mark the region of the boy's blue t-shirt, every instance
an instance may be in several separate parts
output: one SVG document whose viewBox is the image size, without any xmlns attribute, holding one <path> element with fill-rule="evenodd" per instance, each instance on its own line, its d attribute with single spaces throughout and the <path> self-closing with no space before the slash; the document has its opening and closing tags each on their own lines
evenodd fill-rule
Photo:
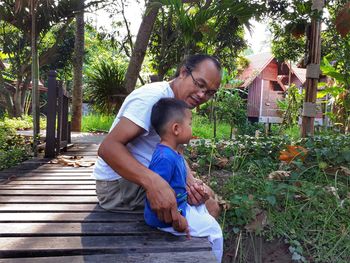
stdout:
<svg viewBox="0 0 350 263">
<path fill-rule="evenodd" d="M 148 168 L 158 174 L 167 181 L 174 190 L 176 195 L 178 209 L 184 217 L 185 216 L 187 200 L 186 183 L 186 177 L 187 171 L 184 159 L 181 155 L 169 147 L 162 144 L 158 144 L 152 156 L 152 159 Z M 144 213 L 144 217 L 147 224 L 154 227 L 168 227 L 172 224 L 167 224 L 163 222 L 158 219 L 156 213 L 153 212 L 146 197 Z"/>
</svg>

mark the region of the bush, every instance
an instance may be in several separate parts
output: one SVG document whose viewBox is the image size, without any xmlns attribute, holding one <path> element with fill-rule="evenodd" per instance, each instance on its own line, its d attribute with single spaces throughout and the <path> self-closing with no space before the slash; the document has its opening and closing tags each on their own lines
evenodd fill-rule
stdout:
<svg viewBox="0 0 350 263">
<path fill-rule="evenodd" d="M 10 127 L 6 126 L 3 121 L 0 125 L 0 170 L 13 166 L 25 160 L 30 156 L 31 150 L 30 143 L 26 140 L 24 136 L 17 135 L 15 129 Z"/>
<path fill-rule="evenodd" d="M 116 108 L 121 105 L 124 98 L 122 97 L 113 98 L 113 95 L 126 95 L 127 93 L 124 87 L 124 82 L 126 71 L 126 65 L 122 62 L 114 61 L 110 60 L 108 61 L 101 61 L 100 63 L 93 66 L 90 72 L 87 72 L 88 85 L 87 90 L 85 95 L 85 99 L 91 102 L 93 109 L 99 113 L 108 115 L 114 113 Z"/>
<path fill-rule="evenodd" d="M 5 116 L 3 122 L 4 122 L 4 126 L 10 128 L 17 130 L 25 130 L 32 129 L 33 127 L 33 119 L 31 115 L 24 115 L 21 117 L 13 118 L 9 118 Z M 42 129 L 46 129 L 46 118 L 42 117 L 40 119 L 40 128 Z"/>
</svg>

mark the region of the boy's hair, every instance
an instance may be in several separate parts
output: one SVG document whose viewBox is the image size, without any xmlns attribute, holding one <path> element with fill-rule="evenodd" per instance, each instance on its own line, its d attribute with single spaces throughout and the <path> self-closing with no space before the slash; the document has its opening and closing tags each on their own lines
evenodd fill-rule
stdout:
<svg viewBox="0 0 350 263">
<path fill-rule="evenodd" d="M 173 98 L 162 98 L 153 106 L 151 114 L 151 124 L 160 137 L 166 132 L 165 128 L 167 124 L 171 121 L 182 121 L 185 116 L 186 109 L 190 109 L 188 105 L 184 101 Z"/>
</svg>

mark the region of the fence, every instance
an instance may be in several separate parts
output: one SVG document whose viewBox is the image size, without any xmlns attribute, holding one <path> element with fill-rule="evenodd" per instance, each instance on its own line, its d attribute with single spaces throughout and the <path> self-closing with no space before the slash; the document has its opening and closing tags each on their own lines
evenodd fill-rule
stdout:
<svg viewBox="0 0 350 263">
<path fill-rule="evenodd" d="M 66 151 L 69 143 L 71 143 L 70 128 L 70 122 L 68 121 L 69 103 L 69 95 L 67 91 L 63 88 L 63 81 L 56 81 L 57 74 L 53 70 L 49 72 L 48 79 L 48 93 L 47 116 L 46 138 L 45 153 L 45 157 L 52 158 L 56 156 L 62 151 Z"/>
</svg>

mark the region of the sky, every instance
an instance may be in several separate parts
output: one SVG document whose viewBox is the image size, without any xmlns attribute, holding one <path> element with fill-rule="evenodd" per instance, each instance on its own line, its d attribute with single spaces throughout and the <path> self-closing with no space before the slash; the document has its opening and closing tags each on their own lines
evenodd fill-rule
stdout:
<svg viewBox="0 0 350 263">
<path fill-rule="evenodd" d="M 269 38 L 268 40 L 269 35 L 266 24 L 260 23 L 255 21 L 251 21 L 252 27 L 251 35 L 247 29 L 245 29 L 245 38 L 255 54 L 261 52 L 270 51 Z M 130 29 L 133 35 L 136 37 L 142 18 L 142 15 L 144 7 L 143 5 L 139 5 L 136 1 L 130 1 L 129 5 L 126 9 L 126 15 L 127 19 L 130 23 Z M 102 10 L 100 10 L 94 14 L 87 14 L 87 18 L 93 20 L 93 22 L 97 28 L 102 27 L 109 31 L 113 30 L 111 24 L 112 20 L 122 20 L 122 17 L 117 15 L 111 19 L 109 18 L 109 14 Z M 126 32 L 121 32 L 122 34 Z"/>
</svg>

